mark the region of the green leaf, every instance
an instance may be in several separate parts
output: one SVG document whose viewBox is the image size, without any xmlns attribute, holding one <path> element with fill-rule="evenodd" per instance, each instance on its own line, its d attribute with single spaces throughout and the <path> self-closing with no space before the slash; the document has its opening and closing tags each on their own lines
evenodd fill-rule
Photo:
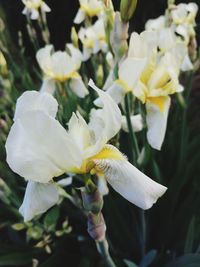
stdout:
<svg viewBox="0 0 200 267">
<path fill-rule="evenodd" d="M 2 267 L 9 266 L 23 266 L 29 264 L 31 266 L 33 255 L 33 254 L 29 252 L 27 253 L 11 253 L 6 255 L 0 256 L 0 266 L 4 266 Z"/>
<path fill-rule="evenodd" d="M 190 222 L 187 235 L 186 240 L 184 251 L 185 254 L 190 253 L 193 251 L 193 244 L 195 236 L 195 217 L 193 217 Z"/>
<path fill-rule="evenodd" d="M 127 266 L 128 267 L 137 267 L 137 265 L 135 263 L 125 259 L 124 261 Z"/>
<path fill-rule="evenodd" d="M 198 254 L 187 254 L 183 256 L 176 259 L 169 263 L 164 266 L 165 267 L 199 267 L 200 265 L 200 255 Z"/>
<path fill-rule="evenodd" d="M 54 231 L 59 217 L 59 211 L 60 211 L 58 206 L 56 206 L 50 210 L 46 215 L 44 219 L 44 226 L 47 231 Z"/>
<path fill-rule="evenodd" d="M 139 265 L 139 267 L 148 267 L 154 260 L 157 254 L 157 251 L 155 250 L 150 250 L 143 258 Z"/>
</svg>

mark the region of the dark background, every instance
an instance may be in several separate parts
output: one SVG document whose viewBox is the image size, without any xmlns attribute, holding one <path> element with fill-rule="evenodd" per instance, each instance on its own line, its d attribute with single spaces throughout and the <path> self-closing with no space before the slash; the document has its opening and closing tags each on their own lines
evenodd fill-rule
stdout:
<svg viewBox="0 0 200 267">
<path fill-rule="evenodd" d="M 50 29 L 51 35 L 51 41 L 55 46 L 56 49 L 63 49 L 65 43 L 70 41 L 70 29 L 72 25 L 75 15 L 78 9 L 79 4 L 79 0 L 45 0 L 52 10 L 52 12 L 47 15 L 48 24 Z M 25 42 L 28 50 L 29 48 L 29 38 L 28 38 L 25 25 L 26 25 L 26 20 L 25 16 L 20 13 L 23 9 L 23 3 L 19 0 L 0 0 L 0 3 L 5 10 L 6 15 L 10 33 L 14 43 L 17 43 L 17 32 L 22 31 Z M 130 30 L 135 30 L 139 32 L 143 30 L 145 22 L 150 18 L 155 18 L 163 14 L 165 9 L 167 5 L 167 0 L 138 0 L 138 5 L 134 17 L 131 21 L 131 25 Z M 119 9 L 120 0 L 113 0 L 114 5 L 116 10 L 120 10 Z M 197 23 L 200 23 L 200 13 L 198 13 Z M 182 0 L 180 1 L 176 1 L 176 3 L 184 2 L 187 3 L 192 1 L 186 1 Z M 200 0 L 194 0 L 198 5 L 200 4 Z"/>
</svg>

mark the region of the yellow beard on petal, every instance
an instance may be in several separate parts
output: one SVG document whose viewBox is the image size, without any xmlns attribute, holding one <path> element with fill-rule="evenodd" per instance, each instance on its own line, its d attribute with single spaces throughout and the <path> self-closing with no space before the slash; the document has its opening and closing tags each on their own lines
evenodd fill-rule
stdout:
<svg viewBox="0 0 200 267">
<path fill-rule="evenodd" d="M 125 161 L 126 159 L 126 157 L 116 148 L 110 145 L 105 145 L 101 151 L 97 154 L 94 156 L 83 161 L 82 166 L 79 168 L 73 168 L 68 171 L 73 173 L 80 174 L 85 174 L 89 173 L 94 174 L 101 172 L 100 173 L 102 172 L 96 167 L 95 160 L 104 160 L 102 159 L 118 160 Z"/>
<path fill-rule="evenodd" d="M 161 96 L 159 97 L 149 97 L 148 100 L 149 101 L 158 107 L 162 113 L 164 111 L 166 99 L 169 97 L 167 96 Z"/>
<path fill-rule="evenodd" d="M 80 77 L 78 73 L 74 71 L 66 75 L 54 75 L 54 77 L 53 78 L 58 81 L 60 82 L 64 82 L 72 78 L 79 78 Z"/>
<path fill-rule="evenodd" d="M 110 145 L 106 145 L 98 154 L 92 157 L 92 160 L 101 159 L 106 159 L 121 160 L 125 160 L 125 158 L 123 154 L 116 148 Z"/>
<path fill-rule="evenodd" d="M 45 72 L 44 71 L 46 77 L 50 78 L 62 83 L 72 78 L 78 78 L 80 77 L 78 73 L 75 71 L 69 73 L 65 75 L 61 74 L 60 75 L 58 74 L 54 74 L 50 69 L 46 69 Z"/>
</svg>

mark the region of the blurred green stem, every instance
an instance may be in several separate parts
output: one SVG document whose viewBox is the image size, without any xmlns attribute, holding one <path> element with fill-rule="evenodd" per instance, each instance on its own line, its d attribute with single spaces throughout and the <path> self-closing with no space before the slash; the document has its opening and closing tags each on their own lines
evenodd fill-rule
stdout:
<svg viewBox="0 0 200 267">
<path fill-rule="evenodd" d="M 178 166 L 178 174 L 181 170 L 183 165 L 184 164 L 186 151 L 185 152 L 187 145 L 187 133 L 186 129 L 187 123 L 187 114 L 189 103 L 188 105 L 189 97 L 191 92 L 192 86 L 193 77 L 193 73 L 192 71 L 188 73 L 188 75 L 187 82 L 185 92 L 186 90 L 185 100 L 186 106 L 184 109 L 182 117 L 182 121 L 180 141 L 180 154 Z"/>
<path fill-rule="evenodd" d="M 131 143 L 132 157 L 132 162 L 136 167 L 137 165 L 137 160 L 139 156 L 139 149 L 136 137 L 132 127 L 131 118 L 130 105 L 130 96 L 131 96 L 128 92 L 125 97 L 125 111 L 126 117 L 129 133 Z"/>
<path fill-rule="evenodd" d="M 146 224 L 145 211 L 141 209 L 140 212 L 141 228 L 141 255 L 143 259 L 144 254 L 145 256 L 146 250 Z"/>
<path fill-rule="evenodd" d="M 108 243 L 106 239 L 104 239 L 104 240 L 96 242 L 98 252 L 101 254 L 103 259 L 104 259 L 105 265 L 107 267 L 114 267 L 116 266 L 111 257 L 108 250 Z"/>
<path fill-rule="evenodd" d="M 84 209 L 89 213 L 87 214 L 88 220 L 88 232 L 91 237 L 96 243 L 97 249 L 100 255 L 101 255 L 106 267 L 116 267 L 109 253 L 109 248 L 108 243 L 106 237 L 106 226 L 104 218 L 102 213 L 103 203 L 103 198 L 101 194 L 96 186 L 90 177 L 85 176 L 85 190 L 82 191 L 82 197 L 83 205 Z"/>
<path fill-rule="evenodd" d="M 131 143 L 132 153 L 132 162 L 137 168 L 138 166 L 138 165 L 137 161 L 140 153 L 138 144 L 137 139 L 132 127 L 131 118 L 131 112 L 130 105 L 131 95 L 129 92 L 125 97 L 125 109 L 126 117 L 129 133 Z M 142 257 L 145 255 L 146 239 L 146 225 L 145 212 L 144 210 L 140 210 L 139 212 L 141 227 L 141 231 L 140 240 L 141 244 L 140 245 L 141 249 L 141 253 Z"/>
</svg>

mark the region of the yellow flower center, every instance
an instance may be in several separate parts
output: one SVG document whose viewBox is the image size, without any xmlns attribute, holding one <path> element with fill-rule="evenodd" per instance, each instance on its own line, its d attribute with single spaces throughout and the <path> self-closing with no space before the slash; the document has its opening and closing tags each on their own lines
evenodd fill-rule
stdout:
<svg viewBox="0 0 200 267">
<path fill-rule="evenodd" d="M 102 8 L 100 7 L 92 8 L 88 5 L 81 5 L 80 9 L 84 11 L 87 15 L 87 16 L 91 17 L 96 16 L 102 11 Z"/>
<path fill-rule="evenodd" d="M 79 78 L 79 74 L 76 72 L 74 71 L 65 75 L 60 74 L 54 75 L 53 74 L 53 78 L 59 82 L 61 82 L 61 83 L 66 81 L 72 78 Z"/>
<path fill-rule="evenodd" d="M 122 153 L 117 149 L 111 146 L 107 145 L 99 152 L 99 153 L 83 161 L 83 162 L 80 168 L 73 168 L 69 170 L 70 172 L 80 174 L 85 174 L 89 173 L 93 174 L 101 172 L 97 166 L 96 165 L 96 161 L 100 160 L 104 160 L 108 159 L 113 160 L 126 160 Z"/>
</svg>

